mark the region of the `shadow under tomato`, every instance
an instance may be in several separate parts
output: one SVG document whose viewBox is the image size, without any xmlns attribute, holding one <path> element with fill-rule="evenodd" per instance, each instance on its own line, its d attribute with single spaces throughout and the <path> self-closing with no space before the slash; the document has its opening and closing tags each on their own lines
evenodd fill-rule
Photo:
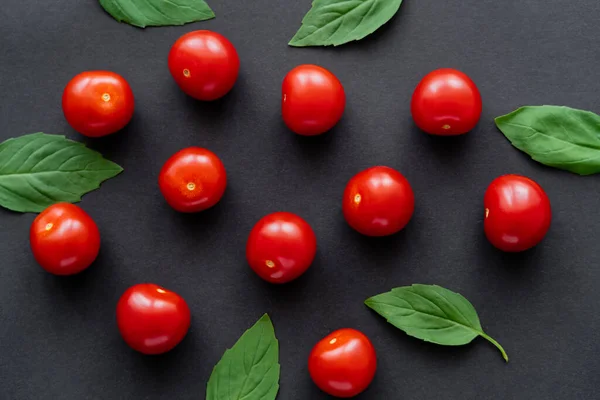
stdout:
<svg viewBox="0 0 600 400">
<path fill-rule="evenodd" d="M 204 348 L 204 344 L 201 335 L 197 335 L 194 328 L 194 322 L 192 319 L 192 326 L 184 339 L 177 346 L 167 353 L 156 355 L 145 355 L 132 349 L 125 343 L 117 332 L 116 334 L 121 343 L 119 345 L 126 360 L 131 366 L 130 368 L 140 375 L 139 378 L 134 380 L 135 384 L 147 385 L 149 381 L 160 380 L 162 384 L 169 386 L 176 386 L 179 382 L 179 377 L 186 374 L 187 367 L 195 364 L 194 359 L 203 352 L 197 348 L 199 341 Z"/>
<path fill-rule="evenodd" d="M 261 293 L 262 297 L 265 293 L 269 293 L 269 298 L 276 299 L 277 305 L 285 308 L 289 305 L 293 305 L 298 304 L 298 299 L 304 298 L 304 293 L 306 293 L 314 283 L 313 279 L 318 279 L 319 273 L 322 268 L 322 264 L 318 252 L 314 261 L 305 273 L 293 281 L 283 284 L 273 284 L 262 279 L 252 271 L 252 269 L 246 264 L 250 274 L 252 275 L 252 279 L 256 279 L 256 285 L 261 289 L 256 293 Z"/>
<path fill-rule="evenodd" d="M 188 108 L 192 116 L 201 124 L 207 128 L 206 131 L 211 131 L 211 127 L 216 126 L 223 123 L 223 121 L 229 120 L 232 115 L 236 115 L 235 104 L 242 103 L 241 98 L 244 94 L 245 88 L 245 81 L 244 77 L 241 73 L 236 83 L 230 92 L 218 99 L 211 101 L 204 101 L 196 99 L 186 94 L 173 82 L 173 86 L 171 89 L 173 93 L 173 97 L 182 104 L 182 107 Z"/>
<path fill-rule="evenodd" d="M 478 134 L 478 128 L 477 127 L 472 131 L 466 134 L 454 136 L 438 136 L 428 134 L 422 131 L 413 123 L 413 128 L 411 134 L 415 135 L 416 139 L 422 147 L 427 147 L 428 151 L 433 152 L 432 159 L 436 159 L 445 166 L 454 165 L 453 163 L 463 160 L 466 154 L 470 153 L 470 148 L 473 142 L 472 136 Z"/>
<path fill-rule="evenodd" d="M 479 252 L 479 260 L 482 265 L 490 265 L 495 269 L 502 272 L 503 276 L 515 281 L 529 281 L 543 265 L 540 265 L 544 258 L 540 257 L 544 245 L 540 244 L 530 249 L 522 252 L 515 253 L 503 252 L 492 245 L 487 239 L 483 232 L 479 237 L 479 242 L 477 247 Z"/>
<path fill-rule="evenodd" d="M 142 116 L 135 114 L 129 124 L 119 131 L 115 133 L 103 137 L 95 138 L 87 137 L 76 132 L 71 129 L 72 134 L 69 135 L 69 139 L 84 143 L 87 147 L 100 153 L 106 158 L 115 162 L 114 158 L 124 159 L 125 155 L 139 147 L 139 140 L 138 133 L 140 129 L 139 122 Z"/>
<path fill-rule="evenodd" d="M 323 134 L 314 136 L 305 136 L 299 135 L 290 130 L 285 123 L 281 120 L 281 130 L 293 137 L 294 144 L 303 157 L 304 158 L 312 162 L 320 160 L 327 160 L 332 147 L 337 139 L 339 135 L 343 134 L 346 128 L 343 119 L 336 126 L 329 131 Z"/>
<path fill-rule="evenodd" d="M 363 253 L 376 256 L 378 260 L 387 263 L 402 257 L 408 250 L 410 246 L 410 240 L 413 222 L 412 220 L 404 229 L 397 233 L 389 236 L 377 237 L 372 237 L 361 234 L 349 226 L 343 218 L 339 223 L 345 225 L 339 229 L 344 237 L 340 240 L 351 242 Z"/>
<path fill-rule="evenodd" d="M 78 274 L 69 276 L 58 276 L 47 273 L 40 268 L 40 273 L 45 273 L 48 285 L 48 289 L 53 293 L 59 293 L 76 308 L 80 307 L 83 309 L 95 301 L 93 298 L 94 294 L 100 287 L 106 288 L 105 283 L 99 285 L 99 282 L 105 282 L 114 272 L 112 268 L 113 263 L 110 261 L 110 257 L 107 253 L 108 249 L 101 248 L 99 254 L 95 261 L 85 270 Z"/>
<path fill-rule="evenodd" d="M 179 225 L 182 229 L 197 231 L 199 226 L 209 229 L 217 225 L 224 215 L 228 206 L 226 203 L 229 196 L 228 193 L 229 189 L 228 188 L 223 197 L 215 206 L 203 211 L 195 213 L 185 213 L 179 212 L 170 207 L 165 201 L 162 212 L 170 212 L 172 215 L 171 221 L 175 224 Z"/>
</svg>

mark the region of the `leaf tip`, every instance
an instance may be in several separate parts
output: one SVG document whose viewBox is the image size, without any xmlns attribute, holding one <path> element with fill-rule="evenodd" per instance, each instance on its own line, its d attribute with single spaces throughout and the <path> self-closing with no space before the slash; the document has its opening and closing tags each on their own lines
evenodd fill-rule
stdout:
<svg viewBox="0 0 600 400">
<path fill-rule="evenodd" d="M 257 322 L 257 324 L 265 323 L 272 327 L 273 327 L 273 324 L 271 319 L 267 312 L 261 316 L 261 317 Z"/>
</svg>

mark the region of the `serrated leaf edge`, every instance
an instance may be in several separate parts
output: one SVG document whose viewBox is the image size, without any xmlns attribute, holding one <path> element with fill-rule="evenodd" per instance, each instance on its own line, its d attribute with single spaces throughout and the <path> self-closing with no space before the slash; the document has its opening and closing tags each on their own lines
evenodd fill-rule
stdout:
<svg viewBox="0 0 600 400">
<path fill-rule="evenodd" d="M 107 159 L 99 152 L 88 147 L 83 143 L 69 139 L 65 135 L 57 134 L 50 134 L 42 132 L 33 133 L 7 139 L 0 143 L 0 145 L 28 137 L 35 137 L 50 136 L 58 138 L 85 149 L 116 167 L 115 169 L 97 170 L 100 171 L 115 171 L 114 175 L 111 177 L 101 181 L 93 188 L 80 195 L 76 193 L 71 193 L 77 197 L 77 200 L 70 202 L 74 204 L 80 202 L 84 196 L 94 191 L 99 189 L 104 182 L 117 176 L 124 171 L 123 167 L 111 160 Z M 25 213 L 38 213 L 44 210 L 47 207 L 40 207 L 35 209 L 31 208 L 18 208 L 1 204 L 0 207 L 1 207 L 14 212 Z M 69 171 L 42 171 L 44 172 L 30 173 L 20 173 L 26 175 L 33 175 L 49 173 L 71 172 Z M 19 175 L 21 174 L 3 174 L 2 176 L 12 176 Z M 18 193 L 14 193 L 19 197 L 24 197 Z"/>
<path fill-rule="evenodd" d="M 231 348 L 227 348 L 220 360 L 216 363 L 211 372 L 207 386 L 207 397 L 208 395 L 208 385 L 217 368 L 226 355 L 232 352 L 233 349 L 247 333 L 262 323 L 268 323 L 267 326 L 274 339 L 272 343 L 262 356 L 266 356 L 272 345 L 279 346 L 279 340 L 277 339 L 272 321 L 266 312 L 258 321 L 249 328 L 245 330 Z M 271 370 L 274 367 L 278 369 L 278 374 L 279 376 L 281 366 L 279 362 L 279 350 L 277 348 L 278 362 L 272 365 L 261 378 L 261 383 Z M 268 395 L 274 387 L 277 388 L 274 399 L 279 391 L 279 378 L 269 389 L 267 392 Z M 242 388 L 244 388 L 249 375 L 247 372 Z M 257 363 L 253 361 L 252 369 Z M 261 335 L 261 339 L 266 335 Z M 257 347 L 260 347 L 260 340 L 259 343 Z M 252 393 L 252 391 L 245 395 L 247 396 L 250 393 Z M 244 345 L 244 354 L 246 349 Z M 217 393 L 218 391 L 218 383 L 217 385 Z"/>
</svg>

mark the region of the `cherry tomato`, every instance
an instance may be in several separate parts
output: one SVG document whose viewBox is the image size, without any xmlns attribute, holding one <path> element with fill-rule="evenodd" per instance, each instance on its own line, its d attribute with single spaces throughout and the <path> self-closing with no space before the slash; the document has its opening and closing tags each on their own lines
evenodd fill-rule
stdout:
<svg viewBox="0 0 600 400">
<path fill-rule="evenodd" d="M 485 194 L 484 200 L 485 214 L 484 229 L 487 237 L 494 246 L 506 252 L 517 252 L 524 251 L 533 247 L 542 241 L 550 227 L 551 221 L 551 207 L 550 202 L 546 194 L 539 184 L 526 177 L 517 175 L 505 175 L 497 178 L 491 183 Z"/>
<path fill-rule="evenodd" d="M 349 225 L 362 234 L 369 236 L 387 236 L 397 233 L 407 225 L 413 215 L 415 204 L 414 193 L 407 179 L 397 171 L 391 168 L 382 166 L 377 166 L 365 170 L 354 176 L 348 183 L 344 192 L 342 208 L 344 216 Z"/>
<path fill-rule="evenodd" d="M 79 207 L 69 203 L 59 203 L 50 206 L 38 215 L 33 222 L 30 229 L 30 243 L 33 254 L 37 262 L 47 271 L 56 275 L 72 275 L 81 272 L 89 267 L 97 257 L 100 247 L 100 235 L 97 225 L 89 215 Z"/>
<path fill-rule="evenodd" d="M 414 121 L 419 128 L 429 134 L 447 136 L 464 134 L 472 130 L 479 121 L 482 110 L 482 102 L 480 93 L 474 82 L 465 74 L 453 69 L 439 69 L 430 73 L 423 78 L 414 91 L 411 104 L 411 110 Z"/>
<path fill-rule="evenodd" d="M 232 89 L 237 79 L 240 65 L 240 61 L 236 49 L 228 39 L 218 33 L 206 30 L 200 30 L 188 33 L 179 38 L 171 48 L 168 60 L 169 69 L 176 82 L 183 91 L 190 96 L 199 100 L 211 101 L 222 97 Z"/>
<path fill-rule="evenodd" d="M 129 288 L 122 296 L 118 303 L 116 312 L 118 328 L 124 340 L 131 348 L 144 354 L 153 355 L 168 352 L 181 342 L 187 333 L 191 322 L 191 314 L 188 305 L 180 295 L 154 284 L 139 284 Z"/>
<path fill-rule="evenodd" d="M 322 134 L 330 130 L 339 122 L 344 112 L 346 100 L 344 89 L 337 77 L 324 68 L 314 65 L 300 65 L 289 72 L 283 81 L 282 92 L 282 112 L 284 123 L 294 132 L 300 135 L 309 136 Z"/>
<path fill-rule="evenodd" d="M 62 106 L 65 117 L 73 129 L 88 137 L 100 137 L 115 133 L 125 127 L 130 121 L 134 112 L 134 95 L 127 81 L 121 76 L 113 72 L 105 71 L 87 71 L 77 75 L 68 83 L 64 90 L 62 100 Z"/>
<path fill-rule="evenodd" d="M 215 154 L 208 150 L 197 147 L 189 147 L 174 154 L 164 165 L 159 175 L 159 187 L 167 202 L 177 211 L 191 213 L 205 210 L 215 205 L 222 197 L 225 191 L 227 182 L 226 172 L 222 162 Z"/>
<path fill-rule="evenodd" d="M 269 282 L 279 284 L 290 282 L 303 274 L 311 265 L 316 254 L 317 247 L 315 234 L 310 225 L 300 217 L 294 214 L 285 212 L 278 212 L 266 216 L 259 221 L 251 231 L 247 244 L 246 253 L 247 259 L 252 269 L 263 279 Z"/>
<path fill-rule="evenodd" d="M 309 372 L 312 379 L 321 390 L 333 396 L 343 398 L 353 397 L 364 391 L 371 383 L 375 375 L 377 366 L 376 353 L 371 341 L 362 333 L 353 329 L 340 329 L 332 333 L 317 343 L 310 354 L 308 364 Z"/>
</svg>

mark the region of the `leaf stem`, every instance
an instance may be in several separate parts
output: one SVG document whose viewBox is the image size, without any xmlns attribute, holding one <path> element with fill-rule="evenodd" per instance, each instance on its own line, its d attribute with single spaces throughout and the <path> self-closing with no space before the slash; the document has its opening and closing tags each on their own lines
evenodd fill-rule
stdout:
<svg viewBox="0 0 600 400">
<path fill-rule="evenodd" d="M 483 332 L 479 332 L 480 336 L 481 336 L 490 342 L 496 347 L 499 349 L 505 361 L 507 362 L 509 361 L 507 353 L 505 351 L 501 345 L 494 339 Z"/>
</svg>

